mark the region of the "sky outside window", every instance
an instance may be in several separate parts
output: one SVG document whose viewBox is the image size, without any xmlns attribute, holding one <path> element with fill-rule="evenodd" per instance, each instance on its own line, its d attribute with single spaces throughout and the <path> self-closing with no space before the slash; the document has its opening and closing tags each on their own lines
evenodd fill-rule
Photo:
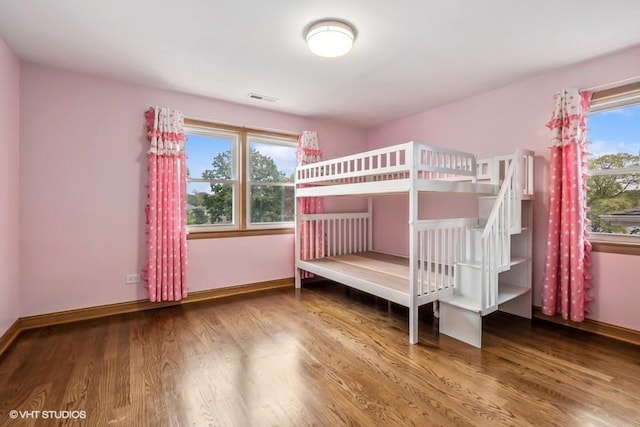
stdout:
<svg viewBox="0 0 640 427">
<path fill-rule="evenodd" d="M 588 150 L 592 158 L 598 157 L 605 154 L 626 153 L 637 155 L 640 151 L 640 104 L 608 111 L 590 113 L 588 117 L 587 124 L 588 129 L 587 138 L 590 143 Z"/>
</svg>

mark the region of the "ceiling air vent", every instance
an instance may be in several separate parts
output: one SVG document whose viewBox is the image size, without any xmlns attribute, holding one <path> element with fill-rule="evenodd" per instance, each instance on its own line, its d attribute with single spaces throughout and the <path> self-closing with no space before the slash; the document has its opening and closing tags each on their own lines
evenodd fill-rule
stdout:
<svg viewBox="0 0 640 427">
<path fill-rule="evenodd" d="M 279 99 L 274 97 L 253 93 L 251 93 L 247 96 L 252 99 L 270 102 L 277 102 L 278 100 Z"/>
</svg>

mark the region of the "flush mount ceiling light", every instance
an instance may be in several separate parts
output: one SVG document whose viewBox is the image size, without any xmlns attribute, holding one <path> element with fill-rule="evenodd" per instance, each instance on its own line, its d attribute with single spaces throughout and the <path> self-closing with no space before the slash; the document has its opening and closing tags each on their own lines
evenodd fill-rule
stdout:
<svg viewBox="0 0 640 427">
<path fill-rule="evenodd" d="M 338 57 L 344 55 L 350 51 L 353 45 L 355 38 L 355 31 L 353 27 L 343 22 L 335 20 L 324 20 L 311 24 L 304 35 L 310 50 L 315 54 L 324 57 Z"/>
</svg>

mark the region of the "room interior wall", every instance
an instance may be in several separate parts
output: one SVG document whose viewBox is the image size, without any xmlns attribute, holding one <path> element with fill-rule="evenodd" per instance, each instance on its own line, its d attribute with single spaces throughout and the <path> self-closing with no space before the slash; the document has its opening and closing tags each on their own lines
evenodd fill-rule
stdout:
<svg viewBox="0 0 640 427">
<path fill-rule="evenodd" d="M 15 322 L 19 315 L 19 211 L 18 207 L 19 189 L 19 117 L 20 103 L 19 94 L 20 64 L 18 59 L 13 53 L 5 42 L 0 37 L 0 216 L 0 337 Z"/>
<path fill-rule="evenodd" d="M 0 136 L 2 172 L 9 177 L 0 184 L 0 200 L 19 200 L 19 209 L 0 212 L 0 225 L 10 230 L 0 249 L 0 262 L 10 266 L 0 272 L 0 290 L 7 290 L 17 302 L 20 282 L 20 303 L 7 304 L 7 318 L 0 318 L 0 331 L 18 316 L 25 316 L 145 298 L 142 285 L 124 285 L 124 274 L 140 272 L 144 257 L 144 185 L 146 181 L 145 137 L 142 113 L 149 105 L 165 105 L 182 109 L 188 117 L 289 131 L 317 129 L 326 159 L 373 148 L 414 140 L 471 151 L 482 157 L 511 151 L 519 145 L 536 151 L 536 200 L 534 204 L 534 302 L 539 306 L 547 212 L 548 133 L 544 125 L 550 115 L 552 92 L 563 87 L 585 88 L 636 77 L 640 68 L 640 48 L 631 49 L 560 70 L 376 127 L 368 132 L 340 124 L 200 97 L 133 85 L 79 73 L 67 72 L 27 63 L 20 64 L 4 43 L 0 43 L 0 83 L 9 89 L 0 91 L 0 108 L 20 104 L 20 127 L 0 126 Z M 213 289 L 292 276 L 293 236 L 287 235 L 189 241 L 189 270 L 191 291 Z M 640 265 L 627 255 L 594 253 L 594 298 L 589 318 L 640 330 L 639 315 L 621 301 L 638 301 L 640 290 L 633 278 L 640 277 Z M 386 252 L 406 254 L 406 203 L 398 197 L 375 200 L 375 248 Z M 465 216 L 475 211 L 475 199 L 456 195 L 454 200 L 441 195 L 421 199 L 422 217 Z M 364 208 L 363 200 L 329 200 L 328 210 Z M 0 117 L 18 121 L 18 109 L 11 109 Z M 21 222 L 18 236 L 18 213 Z"/>
<path fill-rule="evenodd" d="M 187 117 L 233 124 L 297 132 L 308 129 L 317 131 L 326 158 L 362 151 L 366 143 L 366 131 L 336 123 L 195 96 L 134 85 L 78 73 L 62 71 L 23 62 L 21 78 L 20 208 L 21 220 L 20 246 L 21 268 L 20 316 L 25 316 L 141 299 L 146 296 L 142 285 L 124 285 L 124 274 L 140 272 L 145 258 L 144 209 L 146 194 L 146 139 L 143 113 L 149 106 L 160 105 L 181 109 Z M 279 279 L 293 276 L 293 235 L 188 240 L 188 273 L 191 292 Z M 358 209 L 363 206 L 363 201 L 346 202 L 348 208 Z"/>
<path fill-rule="evenodd" d="M 540 306 L 541 284 L 545 259 L 548 204 L 548 146 L 550 142 L 549 132 L 545 125 L 550 117 L 553 105 L 552 96 L 559 89 L 573 87 L 584 89 L 640 77 L 640 47 L 636 47 L 558 70 L 553 72 L 378 126 L 367 133 L 367 148 L 371 149 L 413 140 L 473 152 L 480 157 L 511 153 L 517 146 L 535 151 L 534 252 L 533 268 L 534 304 Z M 640 301 L 640 265 L 633 256 L 593 252 L 594 289 L 591 293 L 594 298 L 588 318 L 640 331 L 640 311 L 630 305 L 628 301 Z M 407 205 L 391 200 L 380 199 L 375 202 L 376 216 L 374 220 L 376 249 L 387 252 L 404 254 L 408 252 Z M 421 209 L 426 217 L 443 215 L 450 206 L 458 206 L 450 215 L 474 213 L 475 204 L 450 203 L 441 197 L 428 195 L 421 200 Z"/>
</svg>

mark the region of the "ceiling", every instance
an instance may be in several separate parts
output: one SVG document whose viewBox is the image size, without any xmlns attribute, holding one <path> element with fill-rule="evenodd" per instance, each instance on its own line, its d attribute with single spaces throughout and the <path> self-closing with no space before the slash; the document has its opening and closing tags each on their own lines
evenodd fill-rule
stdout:
<svg viewBox="0 0 640 427">
<path fill-rule="evenodd" d="M 106 1 L 68 0 L 0 0 L 0 36 L 22 60 L 146 85 L 232 101 L 301 115 L 335 119 L 355 126 L 369 127 L 597 56 L 640 44 L 640 0 L 482 0 L 232 0 L 110 0 Z M 328 17 L 344 19 L 357 27 L 357 39 L 351 54 L 340 58 L 316 58 L 306 47 L 302 33 L 311 22 Z M 279 98 L 275 103 L 250 99 L 249 92 Z"/>
</svg>

